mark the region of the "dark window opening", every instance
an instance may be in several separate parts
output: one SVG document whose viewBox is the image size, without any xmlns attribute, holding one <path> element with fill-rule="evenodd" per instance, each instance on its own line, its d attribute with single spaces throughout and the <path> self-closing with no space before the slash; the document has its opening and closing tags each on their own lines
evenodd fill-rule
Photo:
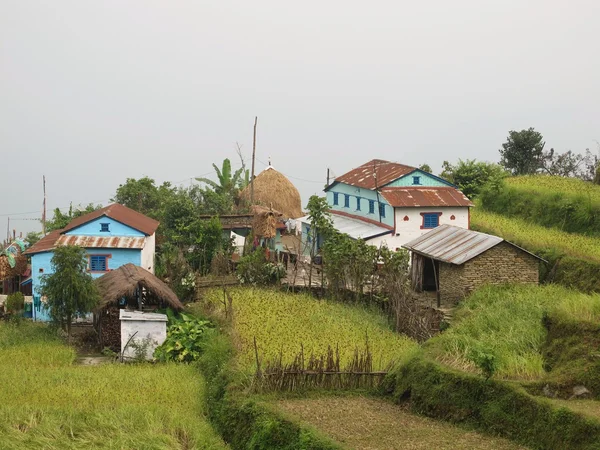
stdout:
<svg viewBox="0 0 600 450">
<path fill-rule="evenodd" d="M 420 185 L 421 183 L 420 181 L 421 177 L 419 176 L 413 176 L 413 185 Z"/>
<path fill-rule="evenodd" d="M 350 206 L 350 195 L 346 194 L 345 193 L 344 203 L 344 207 L 349 208 Z"/>
<path fill-rule="evenodd" d="M 100 223 L 101 227 L 100 232 L 109 232 L 109 223 Z"/>
<path fill-rule="evenodd" d="M 334 192 L 333 195 L 333 203 L 334 205 L 338 205 L 339 203 L 339 194 L 336 192 Z"/>
<path fill-rule="evenodd" d="M 424 259 L 423 264 L 423 291 L 436 291 L 436 276 L 439 276 L 439 262 L 435 260 L 435 264 L 431 259 Z"/>
<path fill-rule="evenodd" d="M 369 214 L 374 214 L 375 208 L 375 204 L 374 200 L 369 200 Z"/>
<path fill-rule="evenodd" d="M 386 211 L 385 204 L 380 204 L 379 207 L 379 212 L 381 217 L 384 218 L 386 217 Z"/>
<path fill-rule="evenodd" d="M 94 256 L 90 256 L 90 271 L 95 272 L 103 272 L 107 271 L 107 256 L 103 255 L 92 255 Z"/>
<path fill-rule="evenodd" d="M 361 199 L 362 198 L 358 197 L 355 199 L 357 200 L 357 204 L 356 209 L 357 211 L 361 211 Z"/>
</svg>

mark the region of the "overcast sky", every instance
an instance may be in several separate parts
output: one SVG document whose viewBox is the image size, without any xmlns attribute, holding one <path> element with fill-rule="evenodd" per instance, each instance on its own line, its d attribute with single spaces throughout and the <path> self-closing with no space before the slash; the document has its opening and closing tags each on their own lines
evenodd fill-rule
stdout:
<svg viewBox="0 0 600 450">
<path fill-rule="evenodd" d="M 213 173 L 211 164 L 229 156 L 236 165 L 236 140 L 250 159 L 254 115 L 258 115 L 257 173 L 271 157 L 274 167 L 290 177 L 300 191 L 304 202 L 324 186 L 327 166 L 338 175 L 375 157 L 415 165 L 428 162 L 437 174 L 443 161 L 471 158 L 498 161 L 498 151 L 509 130 L 534 127 L 544 135 L 547 145 L 561 151 L 594 149 L 600 137 L 600 4 L 597 0 L 543 1 L 434 0 L 425 2 L 371 1 L 172 1 L 0 0 L 0 239 L 6 235 L 7 216 L 18 233 L 40 228 L 36 221 L 15 220 L 39 217 L 42 204 L 42 175 L 46 174 L 49 209 L 93 202 L 105 204 L 125 178 L 149 176 L 159 181 L 188 182 L 190 178 Z"/>
</svg>

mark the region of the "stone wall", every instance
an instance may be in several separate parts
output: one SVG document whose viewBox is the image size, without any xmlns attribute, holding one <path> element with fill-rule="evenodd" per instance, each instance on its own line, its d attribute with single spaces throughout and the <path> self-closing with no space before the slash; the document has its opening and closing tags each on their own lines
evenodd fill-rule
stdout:
<svg viewBox="0 0 600 450">
<path fill-rule="evenodd" d="M 502 242 L 460 266 L 444 263 L 440 263 L 440 288 L 441 298 L 445 301 L 457 301 L 463 298 L 473 290 L 485 284 L 521 283 L 530 284 L 537 284 L 539 280 L 539 260 L 533 256 L 505 242 Z"/>
</svg>

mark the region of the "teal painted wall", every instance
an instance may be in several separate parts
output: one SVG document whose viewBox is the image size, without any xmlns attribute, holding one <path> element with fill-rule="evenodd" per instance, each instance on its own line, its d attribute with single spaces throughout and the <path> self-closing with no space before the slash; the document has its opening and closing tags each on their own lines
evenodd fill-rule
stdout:
<svg viewBox="0 0 600 450">
<path fill-rule="evenodd" d="M 50 321 L 48 312 L 44 306 L 40 301 L 41 296 L 39 291 L 42 277 L 52 273 L 51 261 L 53 254 L 52 252 L 45 252 L 32 255 L 31 259 L 32 281 L 33 295 L 34 299 L 33 316 L 34 320 L 41 321 Z M 141 266 L 141 249 L 95 249 L 86 249 L 87 254 L 100 255 L 111 255 L 108 259 L 108 269 L 112 270 L 116 269 L 125 264 L 130 263 Z M 89 274 L 94 278 L 98 278 L 106 272 L 95 272 Z M 44 272 L 39 272 L 41 268 Z"/>
<path fill-rule="evenodd" d="M 409 174 L 402 177 L 386 185 L 386 187 L 399 187 L 416 186 L 439 187 L 452 186 L 452 184 L 436 177 L 432 176 L 426 172 L 419 170 L 415 170 Z M 413 176 L 420 176 L 420 184 L 414 184 Z"/>
<path fill-rule="evenodd" d="M 108 217 L 101 217 L 65 233 L 67 235 L 96 236 L 112 236 L 135 237 L 143 237 L 146 235 L 141 232 Z M 109 223 L 109 232 L 102 232 L 100 231 L 102 223 Z"/>
<path fill-rule="evenodd" d="M 379 204 L 376 192 L 372 190 L 360 188 L 342 183 L 337 183 L 326 192 L 327 201 L 332 210 L 340 211 L 380 222 L 378 204 L 384 205 L 385 211 L 385 217 L 381 217 L 381 222 L 390 226 L 394 226 L 394 210 L 380 194 L 379 197 Z M 369 213 L 369 199 L 375 202 L 374 214 Z M 334 193 L 338 193 L 338 205 L 334 205 Z M 349 195 L 349 207 L 345 207 L 345 195 Z M 357 198 L 360 198 L 360 212 L 357 208 Z"/>
</svg>

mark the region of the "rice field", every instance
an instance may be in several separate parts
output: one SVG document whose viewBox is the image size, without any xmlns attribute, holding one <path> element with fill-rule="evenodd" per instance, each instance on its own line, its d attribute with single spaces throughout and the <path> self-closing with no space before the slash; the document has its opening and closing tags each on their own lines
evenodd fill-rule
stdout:
<svg viewBox="0 0 600 450">
<path fill-rule="evenodd" d="M 132 365 L 110 364 L 99 366 L 76 366 L 72 364 L 75 356 L 74 351 L 62 343 L 43 325 L 26 322 L 17 327 L 0 322 L 0 449 L 69 449 L 92 448 L 162 449 L 183 448 L 218 449 L 226 447 L 204 418 L 203 407 L 204 383 L 197 369 L 182 365 Z"/>
<path fill-rule="evenodd" d="M 384 450 L 404 449 L 423 450 L 435 449 L 444 450 L 458 449 L 489 450 L 493 449 L 504 450 L 525 448 L 505 439 L 486 435 L 458 427 L 449 423 L 428 418 L 411 413 L 406 406 L 400 406 L 384 400 L 362 397 L 329 397 L 325 398 L 281 400 L 273 403 L 274 407 L 295 419 L 312 426 L 348 448 L 359 449 Z"/>
<path fill-rule="evenodd" d="M 572 256 L 600 262 L 600 239 L 588 236 L 570 233 L 553 228 L 546 228 L 518 218 L 504 216 L 486 211 L 481 208 L 473 208 L 471 216 L 471 224 L 474 229 L 488 233 L 498 235 L 531 251 L 546 249 L 556 249 Z"/>
<path fill-rule="evenodd" d="M 356 348 L 360 350 L 364 349 L 367 336 L 370 348 L 373 355 L 373 370 L 384 370 L 394 361 L 400 359 L 403 355 L 417 347 L 417 343 L 409 338 L 394 332 L 389 326 L 386 318 L 383 314 L 357 306 L 353 306 L 325 300 L 318 300 L 306 294 L 287 294 L 279 291 L 245 287 L 228 290 L 233 298 L 233 309 L 235 336 L 239 350 L 239 360 L 243 369 L 248 372 L 253 372 L 256 368 L 254 345 L 255 337 L 260 358 L 264 362 L 278 358 L 281 351 L 284 363 L 291 360 L 300 352 L 302 344 L 307 358 L 312 352 L 316 356 L 324 355 L 329 345 L 333 348 L 339 347 L 341 367 L 345 365 L 351 358 Z M 207 294 L 206 300 L 219 310 L 223 311 L 223 292 L 216 288 Z"/>
<path fill-rule="evenodd" d="M 477 291 L 460 304 L 455 313 L 452 325 L 447 331 L 428 342 L 427 349 L 441 362 L 457 369 L 474 372 L 479 371 L 472 360 L 473 352 L 481 352 L 494 356 L 497 366 L 496 377 L 501 378 L 525 380 L 539 379 L 545 375 L 541 350 L 547 333 L 542 321 L 544 313 L 561 314 L 564 319 L 593 321 L 600 324 L 600 296 L 583 294 L 555 285 L 545 286 L 524 286 L 486 287 Z"/>
</svg>

